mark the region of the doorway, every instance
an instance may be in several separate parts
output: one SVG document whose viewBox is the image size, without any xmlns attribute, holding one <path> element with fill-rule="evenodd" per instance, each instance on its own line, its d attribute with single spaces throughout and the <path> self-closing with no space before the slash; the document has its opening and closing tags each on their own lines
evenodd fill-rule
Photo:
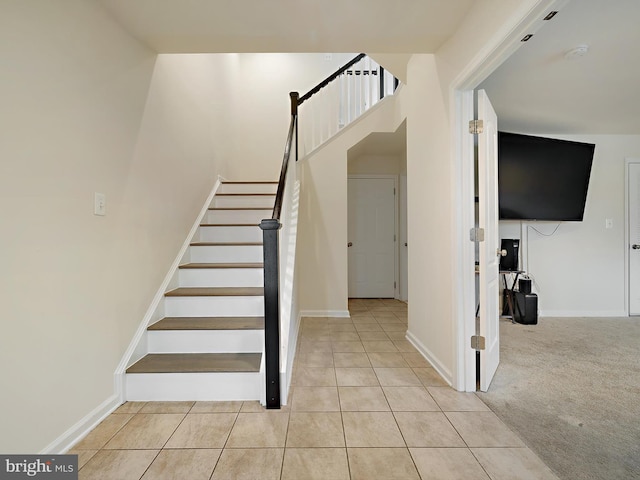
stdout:
<svg viewBox="0 0 640 480">
<path fill-rule="evenodd" d="M 398 237 L 397 206 L 397 175 L 348 175 L 348 298 L 396 298 L 398 263 L 397 241 Z"/>
</svg>

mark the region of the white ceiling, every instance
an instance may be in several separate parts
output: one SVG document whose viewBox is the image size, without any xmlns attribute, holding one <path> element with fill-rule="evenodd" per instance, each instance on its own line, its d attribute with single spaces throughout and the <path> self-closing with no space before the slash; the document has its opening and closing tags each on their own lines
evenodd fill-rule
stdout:
<svg viewBox="0 0 640 480">
<path fill-rule="evenodd" d="M 160 53 L 275 52 L 337 52 L 420 53 L 433 52 L 454 33 L 474 0 L 291 0 L 99 0 L 129 32 Z"/>
<path fill-rule="evenodd" d="M 487 92 L 497 113 L 500 130 L 538 134 L 553 133 L 640 134 L 640 0 L 572 0 L 550 21 L 508 59 L 481 85 Z M 564 53 L 581 44 L 589 45 L 588 55 L 575 60 L 564 59 Z"/>
<path fill-rule="evenodd" d="M 160 53 L 247 52 L 349 52 L 406 53 L 435 52 L 455 31 L 474 2 L 468 0 L 276 0 L 98 0 L 129 32 Z M 581 133 L 640 134 L 640 25 L 640 0 L 570 0 L 558 14 L 524 44 L 480 86 L 487 91 L 498 114 L 500 129 L 528 133 Z M 589 45 L 590 51 L 585 57 L 571 61 L 564 59 L 565 52 L 581 44 Z"/>
</svg>

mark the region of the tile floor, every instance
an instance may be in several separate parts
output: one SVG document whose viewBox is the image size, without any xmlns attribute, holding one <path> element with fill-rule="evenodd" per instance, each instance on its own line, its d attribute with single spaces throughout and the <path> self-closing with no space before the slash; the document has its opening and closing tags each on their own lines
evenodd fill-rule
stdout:
<svg viewBox="0 0 640 480">
<path fill-rule="evenodd" d="M 79 455 L 80 479 L 154 480 L 159 479 L 217 480 L 396 479 L 446 480 L 451 479 L 534 480 L 555 479 L 554 474 L 472 393 L 459 393 L 449 387 L 405 338 L 407 312 L 405 304 L 392 300 L 352 300 L 349 304 L 352 318 L 306 318 L 302 321 L 289 404 L 280 410 L 265 411 L 257 402 L 126 402 L 69 451 Z"/>
</svg>

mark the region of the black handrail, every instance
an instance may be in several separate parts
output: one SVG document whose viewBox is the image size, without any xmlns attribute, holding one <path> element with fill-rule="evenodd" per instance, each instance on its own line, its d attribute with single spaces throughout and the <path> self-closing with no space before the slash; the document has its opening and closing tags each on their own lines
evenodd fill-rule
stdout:
<svg viewBox="0 0 640 480">
<path fill-rule="evenodd" d="M 299 93 L 295 92 L 290 92 L 291 110 L 291 119 L 286 143 L 283 158 L 274 207 L 272 215 L 272 219 L 280 220 L 285 181 L 289 163 L 294 134 L 295 133 L 297 138 L 297 110 Z M 297 140 L 296 142 L 296 162 L 297 160 Z"/>
<path fill-rule="evenodd" d="M 296 92 L 290 92 L 291 112 L 291 119 L 286 142 L 274 206 L 271 218 L 261 220 L 260 227 L 263 232 L 264 286 L 265 349 L 266 409 L 279 409 L 281 405 L 280 390 L 280 372 L 279 285 L 279 243 L 278 232 L 281 227 L 280 219 L 282 207 L 286 177 L 291 157 L 293 143 L 295 139 L 295 160 L 298 161 L 298 107 L 307 100 L 341 75 L 351 67 L 366 56 L 363 52 L 357 56 L 313 88 L 302 97 Z M 384 70 L 380 67 L 380 81 L 381 99 L 384 91 Z"/>
<path fill-rule="evenodd" d="M 305 101 L 312 97 L 312 96 L 337 78 L 352 66 L 364 58 L 367 54 L 361 53 L 331 75 L 314 87 L 308 92 L 302 96 L 299 100 L 298 105 L 301 105 Z"/>
</svg>

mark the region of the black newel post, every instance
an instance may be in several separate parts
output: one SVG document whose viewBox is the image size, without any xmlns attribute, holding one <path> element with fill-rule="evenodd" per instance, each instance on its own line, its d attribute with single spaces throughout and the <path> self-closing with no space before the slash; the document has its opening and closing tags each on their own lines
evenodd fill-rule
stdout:
<svg viewBox="0 0 640 480">
<path fill-rule="evenodd" d="M 297 122 L 299 99 L 299 92 L 290 92 L 291 110 L 291 114 L 294 119 L 295 125 L 295 142 L 296 146 L 295 157 L 296 163 L 298 160 L 298 126 Z"/>
<path fill-rule="evenodd" d="M 280 383 L 280 360 L 279 315 L 279 290 L 278 231 L 282 225 L 275 219 L 263 219 L 260 224 L 263 234 L 264 280 L 265 324 L 265 364 L 266 386 L 266 409 L 277 409 L 281 408 Z"/>
</svg>

